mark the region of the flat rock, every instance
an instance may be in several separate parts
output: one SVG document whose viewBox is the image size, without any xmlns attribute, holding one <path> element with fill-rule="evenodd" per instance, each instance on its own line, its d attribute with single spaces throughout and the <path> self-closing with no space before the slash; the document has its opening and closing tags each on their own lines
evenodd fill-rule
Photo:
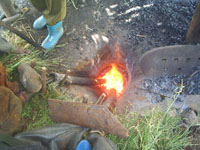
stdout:
<svg viewBox="0 0 200 150">
<path fill-rule="evenodd" d="M 11 134 L 15 132 L 19 127 L 20 123 L 19 122 L 21 119 L 22 103 L 19 99 L 10 89 L 0 86 L 0 133 L 7 133 Z"/>
<path fill-rule="evenodd" d="M 5 52 L 9 53 L 14 51 L 14 48 L 12 44 L 11 44 L 5 39 L 1 37 L 0 38 L 0 50 L 1 52 Z"/>
<path fill-rule="evenodd" d="M 41 77 L 40 76 L 32 67 L 27 64 L 23 63 L 22 63 L 18 66 L 18 70 L 20 77 L 20 81 L 28 92 L 32 93 L 36 93 L 39 92 L 42 87 Z"/>
<path fill-rule="evenodd" d="M 191 108 L 196 111 L 199 112 L 200 112 L 200 95 L 188 95 L 186 98 L 185 102 L 185 106 Z"/>
</svg>

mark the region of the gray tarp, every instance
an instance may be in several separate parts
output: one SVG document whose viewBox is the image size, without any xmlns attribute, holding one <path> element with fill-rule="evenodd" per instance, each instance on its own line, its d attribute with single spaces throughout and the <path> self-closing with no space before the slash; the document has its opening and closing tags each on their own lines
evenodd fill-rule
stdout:
<svg viewBox="0 0 200 150">
<path fill-rule="evenodd" d="M 82 139 L 86 139 L 90 142 L 92 146 L 92 150 L 117 150 L 116 146 L 114 145 L 112 141 L 95 133 L 89 133 L 89 129 L 69 124 L 57 124 L 57 125 L 36 130 L 28 132 L 25 132 L 18 134 L 14 137 L 10 137 L 6 135 L 0 135 L 0 150 L 53 150 L 75 150 L 77 145 Z"/>
</svg>

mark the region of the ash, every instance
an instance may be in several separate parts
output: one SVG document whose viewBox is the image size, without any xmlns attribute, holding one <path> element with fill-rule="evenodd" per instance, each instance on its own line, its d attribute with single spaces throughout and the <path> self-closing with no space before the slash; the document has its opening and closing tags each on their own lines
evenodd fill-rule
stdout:
<svg viewBox="0 0 200 150">
<path fill-rule="evenodd" d="M 108 15 L 112 17 L 116 22 L 120 26 L 128 30 L 129 31 L 128 36 L 129 41 L 135 45 L 139 45 L 140 49 L 143 45 L 144 49 L 143 52 L 144 52 L 154 47 L 179 44 L 184 44 L 186 35 L 194 10 L 197 5 L 197 0 L 124 0 L 110 8 Z M 144 47 L 144 41 L 147 42 Z"/>
<path fill-rule="evenodd" d="M 144 90 L 148 91 L 146 96 L 152 103 L 156 103 L 161 102 L 164 100 L 168 100 L 172 99 L 172 96 L 175 95 L 176 91 L 177 88 L 181 86 L 181 81 L 183 81 L 183 85 L 184 87 L 182 92 L 176 100 L 175 104 L 179 107 L 182 106 L 183 106 L 186 95 L 195 95 L 200 94 L 200 67 L 197 67 L 199 68 L 190 75 L 183 75 L 165 76 L 153 78 L 150 78 L 144 79 L 140 86 L 140 88 L 144 89 Z"/>
</svg>

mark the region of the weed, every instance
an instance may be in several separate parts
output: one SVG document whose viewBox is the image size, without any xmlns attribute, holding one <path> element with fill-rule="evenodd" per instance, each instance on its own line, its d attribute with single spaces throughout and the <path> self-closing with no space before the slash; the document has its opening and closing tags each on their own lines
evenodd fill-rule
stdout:
<svg viewBox="0 0 200 150">
<path fill-rule="evenodd" d="M 124 126 L 129 130 L 129 134 L 130 134 L 128 139 L 122 139 L 115 136 L 111 135 L 109 137 L 113 142 L 117 144 L 119 150 L 184 150 L 186 146 L 190 145 L 191 141 L 190 142 L 190 137 L 188 136 L 189 132 L 188 130 L 184 130 L 179 127 L 178 124 L 181 120 L 181 118 L 177 116 L 175 117 L 170 115 L 170 111 L 171 107 L 183 89 L 183 82 L 181 82 L 181 86 L 180 87 L 175 89 L 175 93 L 172 97 L 172 101 L 168 108 L 165 112 L 157 110 L 153 110 L 149 112 L 144 116 L 143 117 L 136 113 L 128 113 L 128 115 L 124 116 L 118 116 L 119 120 L 124 123 Z"/>
<path fill-rule="evenodd" d="M 180 118 L 176 117 L 173 117 L 168 114 L 163 113 L 165 112 L 158 111 L 153 110 L 147 114 L 143 117 L 140 116 L 136 113 L 131 113 L 125 117 L 120 118 L 120 120 L 124 122 L 125 127 L 128 129 L 130 134 L 128 139 L 122 139 L 115 136 L 111 135 L 109 137 L 113 142 L 117 144 L 119 150 L 179 150 L 183 150 L 186 146 L 190 144 L 190 139 L 188 136 L 188 131 L 183 131 L 178 125 L 177 127 L 178 122 L 179 124 Z"/>
</svg>

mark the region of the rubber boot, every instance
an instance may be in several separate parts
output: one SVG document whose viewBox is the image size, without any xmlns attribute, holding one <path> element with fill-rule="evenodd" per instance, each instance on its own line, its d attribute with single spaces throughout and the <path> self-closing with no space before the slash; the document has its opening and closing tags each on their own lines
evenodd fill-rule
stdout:
<svg viewBox="0 0 200 150">
<path fill-rule="evenodd" d="M 81 140 L 83 141 L 79 141 L 81 142 L 77 145 L 76 150 L 92 150 L 92 147 L 90 143 L 86 140 Z"/>
<path fill-rule="evenodd" d="M 42 29 L 44 26 L 45 28 L 46 22 L 46 21 L 44 17 L 42 16 L 41 16 L 35 20 L 33 24 L 33 28 L 37 30 Z"/>
<path fill-rule="evenodd" d="M 58 22 L 56 25 L 50 26 L 47 25 L 48 32 L 48 36 L 43 40 L 45 41 L 43 41 L 41 46 L 47 50 L 49 50 L 55 47 L 57 43 L 64 33 L 63 27 L 62 25 L 62 21 Z"/>
</svg>

